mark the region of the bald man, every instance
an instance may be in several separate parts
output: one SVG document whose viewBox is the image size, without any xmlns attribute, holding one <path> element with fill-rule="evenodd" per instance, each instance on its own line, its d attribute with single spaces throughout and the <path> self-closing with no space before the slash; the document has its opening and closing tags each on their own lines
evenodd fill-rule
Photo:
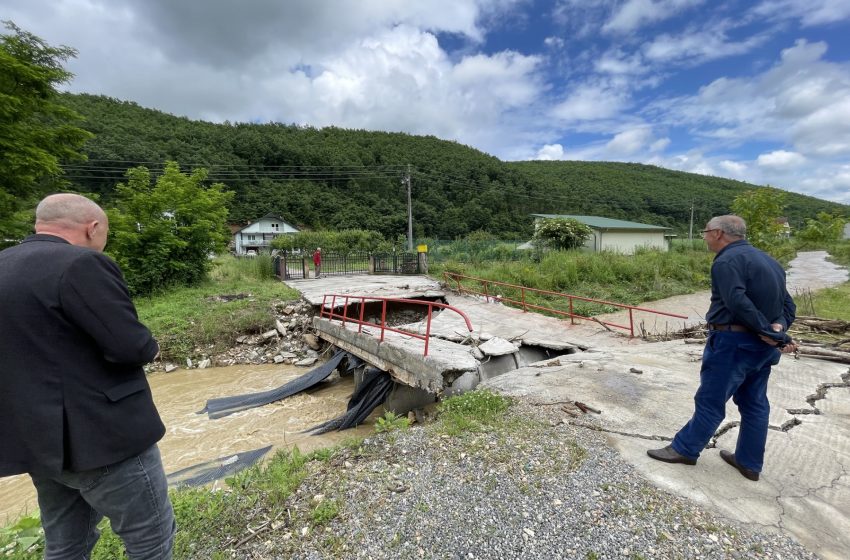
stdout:
<svg viewBox="0 0 850 560">
<path fill-rule="evenodd" d="M 758 481 L 763 466 L 769 419 L 767 388 L 771 367 L 779 362 L 781 353 L 793 352 L 797 347 L 786 331 L 795 319 L 795 305 L 786 288 L 785 272 L 779 263 L 747 242 L 745 221 L 737 215 L 725 215 L 712 218 L 701 233 L 709 250 L 716 254 L 711 270 L 711 302 L 707 313 L 708 335 L 702 361 L 699 387 L 694 398 L 695 408 L 692 418 L 682 427 L 668 446 L 646 451 L 651 458 L 664 462 L 694 465 L 723 420 L 727 401 L 732 398 L 739 410 L 741 418 L 735 452 L 720 450 L 720 457 L 748 480 Z"/>
<path fill-rule="evenodd" d="M 158 355 L 158 345 L 147 328 L 139 321 L 118 265 L 103 254 L 109 228 L 106 213 L 93 201 L 75 194 L 48 195 L 36 208 L 35 234 L 0 254 L 0 476 L 28 473 L 36 487 L 46 541 L 46 560 L 88 558 L 99 536 L 96 526 L 105 515 L 125 544 L 131 559 L 171 559 L 175 524 L 157 443 L 166 432 L 156 409 L 142 366 Z"/>
</svg>

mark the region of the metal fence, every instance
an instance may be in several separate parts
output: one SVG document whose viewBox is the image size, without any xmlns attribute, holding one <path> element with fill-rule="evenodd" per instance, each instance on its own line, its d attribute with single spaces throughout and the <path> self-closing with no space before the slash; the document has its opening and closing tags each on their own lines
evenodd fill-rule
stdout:
<svg viewBox="0 0 850 560">
<path fill-rule="evenodd" d="M 332 275 L 337 276 L 341 275 L 364 274 L 369 273 L 369 253 L 365 252 L 356 252 L 347 254 L 333 253 L 322 253 L 320 274 L 323 276 L 328 276 Z M 312 255 L 307 258 L 312 268 Z"/>
<path fill-rule="evenodd" d="M 419 257 L 417 253 L 412 253 L 406 252 L 404 253 L 381 253 L 373 255 L 375 263 L 374 273 L 378 274 L 420 274 Z"/>
<path fill-rule="evenodd" d="M 301 255 L 295 255 L 285 252 L 283 252 L 274 258 L 274 272 L 276 276 L 282 279 L 302 279 L 307 277 L 307 268 L 305 258 Z"/>
</svg>

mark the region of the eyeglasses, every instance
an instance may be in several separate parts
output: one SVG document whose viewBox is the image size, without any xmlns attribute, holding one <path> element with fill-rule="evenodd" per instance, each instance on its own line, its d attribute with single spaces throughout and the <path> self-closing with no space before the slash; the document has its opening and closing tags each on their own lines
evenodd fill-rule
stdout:
<svg viewBox="0 0 850 560">
<path fill-rule="evenodd" d="M 719 230 L 719 228 L 710 228 L 712 229 L 707 229 L 703 230 L 700 232 L 702 237 L 706 237 L 705 236 L 708 232 L 715 231 Z"/>
</svg>

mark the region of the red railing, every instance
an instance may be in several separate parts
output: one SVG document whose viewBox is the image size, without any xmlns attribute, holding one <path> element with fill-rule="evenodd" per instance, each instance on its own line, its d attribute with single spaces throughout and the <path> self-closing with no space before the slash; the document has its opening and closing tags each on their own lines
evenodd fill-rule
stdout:
<svg viewBox="0 0 850 560">
<path fill-rule="evenodd" d="M 447 284 L 453 280 L 456 285 L 456 290 L 460 293 L 469 293 L 484 296 L 486 301 L 492 300 L 511 304 L 522 308 L 526 313 L 529 308 L 566 316 L 570 317 L 571 323 L 576 319 L 590 320 L 608 326 L 623 329 L 630 332 L 630 336 L 634 338 L 634 322 L 633 311 L 639 311 L 683 319 L 687 319 L 687 316 L 644 308 L 557 292 L 537 289 L 501 282 L 488 280 L 444 271 L 443 275 Z M 574 300 L 605 305 L 628 310 L 629 314 L 629 326 L 623 325 L 583 316 L 574 313 Z M 549 307 L 533 304 L 526 301 L 526 293 L 539 294 L 560 297 L 568 299 L 569 312 Z M 518 300 L 496 294 L 489 286 L 500 286 L 520 291 L 521 299 Z M 461 283 L 462 279 L 476 281 L 482 285 L 483 292 L 477 292 L 466 287 Z"/>
<path fill-rule="evenodd" d="M 459 314 L 464 320 L 469 331 L 474 331 L 467 315 L 462 311 L 450 305 L 421 300 L 340 294 L 325 294 L 319 317 L 331 320 L 337 319 L 342 321 L 343 326 L 348 322 L 359 325 L 357 333 L 361 332 L 364 325 L 372 327 L 380 326 L 380 342 L 384 340 L 385 331 L 389 331 L 413 337 L 424 341 L 424 356 L 428 355 L 430 332 L 433 312 L 434 308 L 451 310 Z M 391 327 L 386 324 L 387 302 L 394 303 L 401 303 L 427 306 L 426 330 L 424 335 Z M 365 303 L 382 302 L 381 309 L 381 320 L 379 325 L 364 320 Z M 349 317 L 347 311 L 352 301 L 360 303 L 359 318 Z M 338 298 L 342 301 L 343 314 L 336 313 Z"/>
</svg>

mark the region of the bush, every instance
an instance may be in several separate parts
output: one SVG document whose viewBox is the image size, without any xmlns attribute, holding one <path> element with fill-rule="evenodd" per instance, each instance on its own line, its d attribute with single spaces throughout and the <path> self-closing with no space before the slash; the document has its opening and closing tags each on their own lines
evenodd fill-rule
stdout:
<svg viewBox="0 0 850 560">
<path fill-rule="evenodd" d="M 223 250 L 230 237 L 226 224 L 227 204 L 234 194 L 225 191 L 222 183 L 204 187 L 206 170 L 197 169 L 189 175 L 182 174 L 176 162 L 166 162 L 164 172 L 151 187 L 151 174 L 145 166 L 128 170 L 128 183 L 117 185 L 115 207 L 108 211 L 110 223 L 110 240 L 107 248 L 121 267 L 133 295 L 148 295 L 168 287 L 197 284 L 205 277 L 210 265 L 210 255 Z"/>
</svg>

